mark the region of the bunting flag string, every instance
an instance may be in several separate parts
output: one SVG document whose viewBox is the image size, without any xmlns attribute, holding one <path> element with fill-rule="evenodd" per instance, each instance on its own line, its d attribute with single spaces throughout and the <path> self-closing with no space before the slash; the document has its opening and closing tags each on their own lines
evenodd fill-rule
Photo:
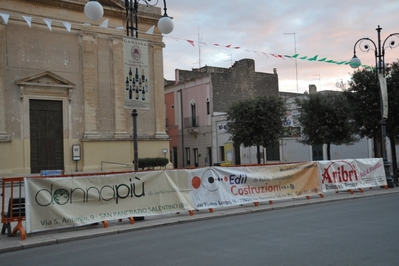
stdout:
<svg viewBox="0 0 399 266">
<path fill-rule="evenodd" d="M 72 24 L 68 22 L 62 22 L 64 26 L 67 30 L 69 33 L 71 30 L 71 28 Z"/>
<path fill-rule="evenodd" d="M 154 25 L 145 33 L 152 35 L 154 31 L 155 25 Z"/>
<path fill-rule="evenodd" d="M 327 60 L 327 56 L 320 59 L 318 59 L 319 55 L 309 56 L 303 56 L 298 54 L 290 55 L 285 55 L 281 54 L 271 53 L 260 52 L 262 54 L 269 58 L 269 55 L 273 56 L 273 57 L 282 59 L 283 61 L 286 58 L 305 60 L 309 61 L 330 63 L 340 65 L 349 65 L 350 61 L 338 61 L 330 59 L 331 60 Z M 171 38 L 177 41 L 180 40 L 184 40 L 191 44 L 194 48 L 195 47 L 195 43 L 200 44 L 204 44 L 202 45 L 208 46 L 206 43 L 202 42 L 198 42 L 193 40 L 174 37 L 168 36 L 162 36 L 167 38 Z M 229 49 L 242 49 L 240 46 L 224 45 L 216 43 L 214 43 L 213 46 L 221 47 Z M 363 64 L 360 66 L 363 67 L 367 69 L 371 69 L 373 68 L 367 65 Z M 252 51 L 245 49 L 243 49 L 243 50 L 247 52 L 251 52 L 255 53 L 259 55 L 258 51 Z"/>
<path fill-rule="evenodd" d="M 108 28 L 108 19 L 105 19 L 99 26 L 99 27 Z"/>
<path fill-rule="evenodd" d="M 315 62 L 321 62 L 340 65 L 348 65 L 350 61 L 338 61 L 330 59 L 328 61 L 326 56 L 318 60 L 319 55 L 309 56 L 301 55 L 297 54 L 291 55 L 286 55 L 275 53 L 269 53 L 256 51 L 252 51 L 244 49 L 240 46 L 233 46 L 232 44 L 224 45 L 218 43 L 214 43 L 213 46 L 219 47 L 227 49 L 243 50 L 247 52 L 251 52 L 255 53 L 259 56 L 261 54 L 269 58 L 269 55 L 273 57 L 285 60 L 285 58 L 304 60 Z M 176 41 L 183 40 L 190 44 L 194 48 L 195 44 L 209 46 L 207 43 L 201 41 L 201 42 L 188 39 L 184 39 L 171 36 L 165 36 L 164 34 L 163 38 L 170 38 L 176 40 Z M 3 20 L 6 25 L 8 24 L 10 16 L 9 14 L 0 12 L 0 16 Z M 72 23 L 63 21 L 57 21 L 62 23 L 68 32 L 71 32 Z M 31 29 L 33 17 L 21 15 Z M 50 31 L 52 31 L 52 24 L 53 20 L 45 18 L 43 20 L 46 24 Z M 108 28 L 108 19 L 105 19 L 98 27 Z M 155 26 L 154 24 L 145 34 L 153 34 Z M 371 69 L 373 68 L 369 66 L 362 63 L 361 67 Z M 116 30 L 124 30 L 124 27 L 119 26 L 114 29 Z M 92 26 L 89 24 L 85 24 L 83 25 Z"/>
<path fill-rule="evenodd" d="M 22 16 L 25 20 L 31 29 L 31 27 L 32 17 L 24 16 Z"/>
<path fill-rule="evenodd" d="M 52 20 L 50 19 L 43 19 L 43 20 L 47 25 L 50 31 L 52 31 L 51 24 L 52 24 Z"/>
<path fill-rule="evenodd" d="M 9 18 L 10 15 L 5 13 L 4 13 L 0 13 L 0 15 L 7 26 Z"/>
</svg>

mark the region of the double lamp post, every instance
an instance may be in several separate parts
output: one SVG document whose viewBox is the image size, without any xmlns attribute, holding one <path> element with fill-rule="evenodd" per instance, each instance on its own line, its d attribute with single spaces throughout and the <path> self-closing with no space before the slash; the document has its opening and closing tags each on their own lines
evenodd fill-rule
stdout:
<svg viewBox="0 0 399 266">
<path fill-rule="evenodd" d="M 127 36 L 138 38 L 138 3 L 140 0 L 125 0 L 126 26 L 126 30 Z M 85 6 L 84 10 L 85 14 L 89 19 L 94 21 L 99 19 L 103 16 L 104 12 L 102 5 L 96 0 L 90 0 Z M 168 34 L 173 31 L 173 21 L 167 14 L 166 0 L 163 0 L 164 6 L 164 14 L 159 20 L 157 25 L 160 32 L 164 34 Z M 133 139 L 134 161 L 134 170 L 138 171 L 138 142 L 137 123 L 137 119 L 138 113 L 136 109 L 133 109 L 131 114 L 133 118 Z M 151 5 L 151 0 L 142 0 L 148 6 L 156 6 L 159 0 L 155 0 Z"/>
<path fill-rule="evenodd" d="M 380 36 L 382 28 L 379 25 L 376 30 L 377 32 L 377 43 L 367 37 L 359 39 L 354 45 L 354 54 L 352 59 L 350 60 L 349 65 L 353 68 L 357 68 L 361 65 L 361 61 L 356 55 L 356 47 L 358 46 L 362 52 L 369 52 L 370 50 L 374 50 L 376 72 L 379 80 L 380 86 L 380 94 L 381 116 L 381 123 L 382 153 L 387 184 L 389 188 L 394 188 L 394 182 L 390 172 L 390 163 L 387 158 L 386 139 L 386 120 L 388 116 L 388 98 L 386 81 L 385 74 L 385 48 L 394 48 L 398 46 L 399 42 L 395 42 L 395 40 L 390 37 L 395 37 L 399 38 L 399 33 L 395 33 L 391 34 L 385 39 L 381 46 L 381 38 Z"/>
</svg>

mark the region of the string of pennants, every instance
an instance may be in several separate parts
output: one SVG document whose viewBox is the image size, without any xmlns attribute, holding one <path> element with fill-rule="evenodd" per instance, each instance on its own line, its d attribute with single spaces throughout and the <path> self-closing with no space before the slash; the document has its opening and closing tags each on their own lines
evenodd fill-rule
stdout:
<svg viewBox="0 0 399 266">
<path fill-rule="evenodd" d="M 244 49 L 247 52 L 253 52 L 257 54 L 262 54 L 267 57 L 271 56 L 277 58 L 285 60 L 285 58 L 305 60 L 319 62 L 323 62 L 332 64 L 343 65 L 348 65 L 350 61 L 339 61 L 328 59 L 325 57 L 318 59 L 319 55 L 309 56 L 303 56 L 298 54 L 290 55 L 285 55 L 273 53 L 268 53 L 248 50 Z M 177 41 L 181 40 L 185 41 L 194 47 L 195 47 L 195 43 L 204 45 L 208 47 L 208 43 L 196 41 L 193 40 L 167 36 L 164 35 L 163 37 L 171 38 Z M 233 49 L 237 50 L 242 49 L 240 46 L 224 45 L 214 43 L 213 46 L 222 47 L 229 49 Z M 64 21 L 56 21 L 62 23 L 68 32 L 70 32 L 72 27 L 72 23 Z M 52 31 L 52 24 L 54 20 L 45 18 L 42 19 L 46 24 L 50 31 Z M 6 13 L 1 13 L 0 11 L 0 16 L 3 20 L 7 26 L 10 15 Z M 33 17 L 21 15 L 31 29 Z M 104 28 L 108 28 L 108 19 L 106 19 L 98 26 Z M 148 34 L 153 34 L 155 26 L 154 24 L 149 30 L 144 33 Z M 363 64 L 359 66 L 366 68 L 373 68 L 369 66 Z M 115 30 L 124 30 L 124 27 L 116 27 Z M 89 22 L 82 25 L 90 26 Z"/>
<path fill-rule="evenodd" d="M 246 49 L 243 49 L 247 52 L 253 52 L 259 55 L 262 54 L 269 58 L 269 55 L 278 58 L 285 60 L 285 58 L 296 59 L 312 61 L 318 62 L 322 62 L 340 65 L 348 65 L 351 63 L 348 61 L 338 61 L 330 59 L 326 58 L 328 57 L 319 58 L 319 55 L 309 56 L 305 56 L 297 54 L 297 53 L 293 55 L 287 55 L 272 53 L 268 53 L 255 51 L 251 51 Z M 207 43 L 187 39 L 183 39 L 174 37 L 164 36 L 165 37 L 171 38 L 177 41 L 181 40 L 185 41 L 194 47 L 195 47 L 195 44 L 209 46 Z M 235 49 L 237 50 L 242 48 L 239 46 L 232 46 L 231 44 L 227 45 L 223 45 L 215 43 L 216 44 L 212 44 L 213 46 L 222 47 L 229 49 Z M 360 66 L 362 67 L 371 69 L 370 65 L 361 64 Z"/>
</svg>

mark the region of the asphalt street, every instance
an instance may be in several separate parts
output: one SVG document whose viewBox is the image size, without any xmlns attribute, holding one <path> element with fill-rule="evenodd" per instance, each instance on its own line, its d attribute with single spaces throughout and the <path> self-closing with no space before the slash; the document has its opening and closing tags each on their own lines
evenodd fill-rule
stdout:
<svg viewBox="0 0 399 266">
<path fill-rule="evenodd" d="M 117 221 L 109 221 L 109 228 L 104 228 L 101 224 L 78 227 L 27 234 L 26 240 L 21 240 L 19 234 L 14 237 L 9 237 L 5 235 L 0 235 L 0 253 L 4 253 L 24 249 L 47 245 L 53 245 L 71 241 L 115 234 L 121 234 L 138 230 L 149 229 L 160 226 L 171 225 L 180 223 L 234 216 L 242 214 L 249 214 L 257 212 L 263 212 L 295 207 L 304 205 L 319 204 L 334 201 L 348 200 L 369 197 L 379 196 L 399 193 L 399 188 L 385 189 L 377 187 L 372 189 L 367 189 L 362 193 L 356 190 L 354 194 L 348 192 L 332 193 L 325 193 L 323 199 L 317 195 L 313 196 L 309 199 L 303 198 L 298 198 L 283 200 L 275 200 L 274 204 L 264 203 L 260 203 L 258 207 L 251 204 L 226 208 L 216 208 L 213 213 L 206 210 L 196 211 L 192 217 L 188 212 L 180 213 L 172 213 L 163 215 L 147 217 L 142 221 L 137 221 L 133 224 L 130 224 L 129 220 Z M 16 225 L 14 222 L 12 226 Z"/>
<path fill-rule="evenodd" d="M 218 213 L 197 213 L 189 220 L 175 219 L 179 221 L 164 227 L 161 223 L 155 223 L 144 230 L 136 230 L 111 234 L 96 238 L 92 237 L 60 241 L 58 245 L 47 245 L 0 254 L 1 265 L 161 265 L 279 265 L 352 265 L 397 265 L 399 257 L 399 238 L 395 230 L 399 216 L 399 195 L 394 188 L 390 193 L 375 190 L 352 194 L 346 193 L 332 194 L 330 200 L 319 199 L 297 200 L 275 203 L 275 208 L 260 210 L 266 205 L 235 208 L 235 214 L 213 215 Z M 131 226 L 147 224 L 155 221 L 145 220 Z M 242 209 L 251 210 L 242 213 Z M 82 234 L 88 231 L 83 229 Z M 35 238 L 40 236 L 29 236 Z"/>
</svg>

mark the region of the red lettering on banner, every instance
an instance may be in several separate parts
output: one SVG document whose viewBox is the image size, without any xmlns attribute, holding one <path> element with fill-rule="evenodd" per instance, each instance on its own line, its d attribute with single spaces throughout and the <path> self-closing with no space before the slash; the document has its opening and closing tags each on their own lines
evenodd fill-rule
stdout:
<svg viewBox="0 0 399 266">
<path fill-rule="evenodd" d="M 339 166 L 337 170 L 333 172 L 333 168 L 331 167 L 334 163 L 330 164 L 327 168 L 324 168 L 324 172 L 322 175 L 322 183 L 337 183 L 341 182 L 358 181 L 358 177 L 356 171 L 353 166 L 352 166 L 348 163 L 344 162 L 352 168 L 349 170 L 345 169 L 345 165 L 343 165 Z"/>
</svg>

